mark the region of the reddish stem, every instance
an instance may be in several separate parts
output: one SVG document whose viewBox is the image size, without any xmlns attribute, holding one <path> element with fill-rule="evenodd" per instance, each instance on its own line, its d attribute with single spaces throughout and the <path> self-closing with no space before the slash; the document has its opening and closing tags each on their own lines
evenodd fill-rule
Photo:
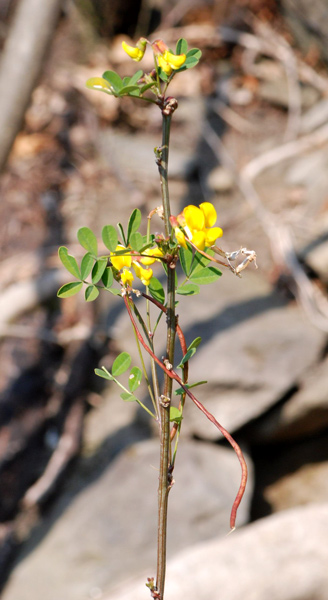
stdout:
<svg viewBox="0 0 328 600">
<path fill-rule="evenodd" d="M 235 524 L 237 512 L 239 506 L 245 491 L 247 480 L 247 467 L 246 462 L 240 447 L 234 439 L 229 433 L 190 391 L 186 386 L 177 373 L 173 369 L 169 369 L 164 365 L 147 345 L 140 332 L 134 319 L 129 303 L 128 297 L 124 294 L 123 298 L 132 324 L 135 330 L 138 339 L 146 351 L 167 375 L 174 380 L 178 382 L 185 392 L 206 417 L 215 425 L 230 444 L 234 450 L 240 463 L 242 472 L 241 481 L 238 491 L 231 510 L 230 519 L 230 524 L 231 530 L 235 530 Z M 167 309 L 157 301 L 149 297 L 164 313 Z M 180 342 L 184 337 L 182 331 L 177 324 L 177 332 Z M 145 293 L 141 295 L 148 297 Z M 186 346 L 184 340 L 184 348 Z M 180 329 L 180 336 L 178 331 Z"/>
</svg>

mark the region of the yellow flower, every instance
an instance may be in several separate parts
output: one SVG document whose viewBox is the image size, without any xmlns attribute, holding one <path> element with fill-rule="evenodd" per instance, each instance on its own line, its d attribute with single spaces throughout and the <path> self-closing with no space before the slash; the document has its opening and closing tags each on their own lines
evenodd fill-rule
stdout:
<svg viewBox="0 0 328 600">
<path fill-rule="evenodd" d="M 200 250 L 204 250 L 204 248 L 214 245 L 216 239 L 223 235 L 222 229 L 218 227 L 213 227 L 217 219 L 217 213 L 212 203 L 206 202 L 200 204 L 199 208 L 193 205 L 188 205 L 177 218 L 177 221 L 183 230 L 182 230 L 177 227 L 175 229 L 175 233 L 178 243 L 187 249 L 186 239 L 190 241 Z"/>
<path fill-rule="evenodd" d="M 128 285 L 131 286 L 132 283 L 134 279 L 134 277 L 132 273 L 129 269 L 124 268 L 121 275 L 121 280 L 124 286 Z"/>
<path fill-rule="evenodd" d="M 149 248 L 144 251 L 143 254 L 142 258 L 140 260 L 141 263 L 148 266 L 152 264 L 157 260 L 159 260 L 159 259 L 155 257 L 163 257 L 163 252 L 159 249 L 161 248 L 155 247 L 157 248 Z"/>
<path fill-rule="evenodd" d="M 184 54 L 179 55 L 175 55 L 168 51 L 165 51 L 163 57 L 164 59 L 174 71 L 178 69 L 185 63 L 186 59 L 186 55 Z"/>
<path fill-rule="evenodd" d="M 166 49 L 163 54 L 157 57 L 158 64 L 167 75 L 171 74 L 172 70 L 176 70 L 180 68 L 184 63 L 186 59 L 186 54 L 178 55 L 174 55 Z"/>
<path fill-rule="evenodd" d="M 125 41 L 122 42 L 122 46 L 124 50 L 131 58 L 137 62 L 141 61 L 144 55 L 146 47 L 147 42 L 144 38 L 140 38 L 136 45 L 137 46 L 132 46 L 128 45 Z"/>
<path fill-rule="evenodd" d="M 148 268 L 143 268 L 137 261 L 133 261 L 132 265 L 137 276 L 145 286 L 149 285 L 149 282 L 153 275 L 153 273 L 152 269 Z"/>
<path fill-rule="evenodd" d="M 110 255 L 110 259 L 115 269 L 119 271 L 125 267 L 129 268 L 131 265 L 132 260 L 130 254 L 125 254 L 117 255 L 116 257 L 115 253 L 111 253 Z M 118 252 L 126 249 L 121 245 L 118 245 L 115 250 L 115 252 Z"/>
</svg>

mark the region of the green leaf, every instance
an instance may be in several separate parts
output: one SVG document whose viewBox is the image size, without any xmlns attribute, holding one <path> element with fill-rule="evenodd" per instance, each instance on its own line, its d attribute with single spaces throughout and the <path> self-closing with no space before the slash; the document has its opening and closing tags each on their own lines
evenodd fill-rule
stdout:
<svg viewBox="0 0 328 600">
<path fill-rule="evenodd" d="M 212 267 L 207 267 L 200 270 L 192 274 L 190 278 L 190 282 L 195 283 L 198 285 L 204 285 L 209 284 L 217 280 L 222 274 L 220 270 L 215 267 L 211 266 Z"/>
<path fill-rule="evenodd" d="M 82 247 L 84 248 L 94 256 L 97 256 L 98 248 L 97 239 L 94 233 L 87 227 L 83 227 L 78 230 L 77 235 L 78 240 Z"/>
<path fill-rule="evenodd" d="M 184 384 L 187 389 L 190 389 L 197 386 L 208 383 L 205 380 L 204 381 L 200 381 L 193 384 Z M 179 388 L 174 391 L 175 395 L 181 395 L 185 393 L 185 391 L 183 388 Z"/>
<path fill-rule="evenodd" d="M 124 373 L 129 367 L 131 363 L 131 356 L 126 352 L 121 352 L 117 357 L 114 361 L 114 362 L 112 366 L 112 373 L 114 377 L 116 377 Z"/>
<path fill-rule="evenodd" d="M 94 301 L 99 295 L 99 291 L 97 287 L 94 285 L 90 285 L 86 288 L 85 293 L 85 300 L 88 302 Z"/>
<path fill-rule="evenodd" d="M 140 210 L 136 208 L 137 209 L 134 209 L 129 219 L 128 227 L 127 232 L 127 246 L 129 243 L 131 234 L 135 232 L 139 229 L 141 222 L 141 214 Z"/>
<path fill-rule="evenodd" d="M 200 289 L 198 285 L 191 283 L 187 283 L 182 286 L 181 286 L 176 289 L 176 293 L 180 295 L 195 295 L 199 293 Z"/>
<path fill-rule="evenodd" d="M 188 347 L 187 350 L 187 351 L 193 348 L 197 348 L 200 344 L 202 340 L 203 339 L 199 336 L 195 338 Z"/>
<path fill-rule="evenodd" d="M 81 289 L 84 283 L 80 282 L 70 282 L 66 284 L 65 284 L 58 290 L 57 295 L 57 296 L 61 298 L 65 298 L 70 297 L 78 293 Z"/>
<path fill-rule="evenodd" d="M 112 268 L 110 267 L 106 267 L 102 276 L 102 282 L 104 285 L 106 289 L 111 288 L 114 279 L 113 276 Z"/>
<path fill-rule="evenodd" d="M 188 47 L 188 43 L 187 42 L 184 38 L 180 38 L 177 43 L 176 46 L 176 54 L 178 55 L 183 54 L 187 54 Z"/>
<path fill-rule="evenodd" d="M 114 295 L 119 296 L 117 295 L 121 295 L 121 291 L 117 288 L 106 288 L 107 290 L 108 291 Z"/>
<path fill-rule="evenodd" d="M 142 70 L 138 70 L 130 79 L 129 83 L 131 84 L 129 85 L 133 85 L 137 83 L 139 79 L 143 76 L 143 72 Z"/>
<path fill-rule="evenodd" d="M 158 73 L 161 80 L 168 83 L 169 79 L 167 75 L 160 66 L 158 69 Z"/>
<path fill-rule="evenodd" d="M 133 232 L 130 237 L 129 243 L 132 249 L 139 251 L 143 248 L 144 244 L 144 239 L 142 235 L 137 231 L 138 232 Z"/>
<path fill-rule="evenodd" d="M 191 267 L 193 260 L 193 256 L 194 256 L 192 248 L 189 245 L 187 249 L 181 247 L 179 251 L 179 256 L 182 269 L 186 276 L 188 277 L 190 273 Z"/>
<path fill-rule="evenodd" d="M 189 349 L 182 359 L 178 366 L 178 368 L 182 368 L 185 363 L 189 361 L 196 352 L 196 348 L 193 348 Z"/>
<path fill-rule="evenodd" d="M 182 420 L 182 411 L 177 408 L 178 407 L 171 406 L 170 409 L 170 422 L 175 422 L 180 423 Z"/>
<path fill-rule="evenodd" d="M 156 82 L 151 82 L 147 84 L 146 84 L 141 87 L 140 88 L 140 94 L 142 94 L 146 91 L 152 87 L 154 87 L 156 84 Z"/>
<path fill-rule="evenodd" d="M 192 275 L 196 272 L 208 266 L 212 262 L 211 259 L 205 257 L 198 252 L 196 252 L 194 256 L 194 259 L 192 263 L 191 273 Z M 207 249 L 207 254 L 210 256 L 214 255 L 214 253 L 211 249 Z"/>
<path fill-rule="evenodd" d="M 114 379 L 112 376 L 104 366 L 100 369 L 96 368 L 94 371 L 96 375 L 105 379 L 111 381 Z"/>
<path fill-rule="evenodd" d="M 185 62 L 182 68 L 184 67 L 188 69 L 191 68 L 195 67 L 198 63 L 200 61 L 196 58 L 192 56 L 191 57 L 187 57 Z"/>
<path fill-rule="evenodd" d="M 62 246 L 63 247 L 60 247 L 58 251 L 59 257 L 63 265 L 67 270 L 68 272 L 74 276 L 79 279 L 81 279 L 81 275 L 79 267 L 78 267 L 76 259 L 72 256 L 68 254 L 68 251 L 66 247 Z"/>
<path fill-rule="evenodd" d="M 110 225 L 107 225 L 103 227 L 102 232 L 102 238 L 103 242 L 108 249 L 113 252 L 115 251 L 118 244 L 118 237 L 117 232 L 114 226 Z"/>
<path fill-rule="evenodd" d="M 98 77 L 92 77 L 94 78 L 89 78 L 86 83 L 86 88 L 91 89 L 102 91 L 110 95 L 113 95 L 112 89 L 106 80 L 102 78 Z"/>
<path fill-rule="evenodd" d="M 131 371 L 129 377 L 129 388 L 131 392 L 133 392 L 139 387 L 142 377 L 142 372 L 140 368 L 136 366 L 131 369 Z"/>
<path fill-rule="evenodd" d="M 158 279 L 154 277 L 152 277 L 149 283 L 149 291 L 152 297 L 161 303 L 164 304 L 165 300 L 165 293 L 162 285 Z"/>
<path fill-rule="evenodd" d="M 188 58 L 186 59 L 195 58 L 199 61 L 202 55 L 202 54 L 201 50 L 197 48 L 192 48 L 194 49 L 191 49 L 186 53 L 187 57 Z"/>
<path fill-rule="evenodd" d="M 126 95 L 132 94 L 132 93 L 137 91 L 140 93 L 139 87 L 136 85 L 130 85 L 126 86 L 123 86 L 119 92 L 119 95 L 120 97 Z"/>
<path fill-rule="evenodd" d="M 115 92 L 119 92 L 123 86 L 123 82 L 120 77 L 116 72 L 112 71 L 108 71 L 104 72 L 102 76 L 105 80 L 109 82 L 109 83 L 113 88 Z"/>
<path fill-rule="evenodd" d="M 86 279 L 90 273 L 94 263 L 94 258 L 88 251 L 83 257 L 81 263 L 81 277 L 82 279 Z"/>
<path fill-rule="evenodd" d="M 127 76 L 125 77 L 123 77 L 123 87 L 129 85 L 130 83 L 131 77 Z"/>
<path fill-rule="evenodd" d="M 127 246 L 127 243 L 123 227 L 121 223 L 119 223 L 118 222 L 117 227 L 122 237 L 122 240 L 125 246 Z"/>
<path fill-rule="evenodd" d="M 107 258 L 101 258 L 96 261 L 92 270 L 92 283 L 95 284 L 101 279 L 104 272 L 107 266 Z"/>
<path fill-rule="evenodd" d="M 120 397 L 125 401 L 129 401 L 127 402 L 134 401 L 138 401 L 138 400 L 132 393 L 126 392 L 122 392 L 120 395 Z"/>
</svg>

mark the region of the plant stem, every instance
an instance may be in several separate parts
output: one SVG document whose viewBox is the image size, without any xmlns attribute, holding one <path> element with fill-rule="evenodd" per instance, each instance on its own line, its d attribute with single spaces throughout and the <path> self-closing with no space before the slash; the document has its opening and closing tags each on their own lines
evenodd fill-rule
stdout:
<svg viewBox="0 0 328 600">
<path fill-rule="evenodd" d="M 171 449 L 170 436 L 170 409 L 173 379 L 165 372 L 163 397 L 160 406 L 160 465 L 158 495 L 158 531 L 157 554 L 157 566 L 156 587 L 159 599 L 163 600 L 164 596 L 166 565 L 167 514 L 168 500 L 168 495 L 172 484 L 169 469 Z M 166 237 L 169 237 L 171 232 L 169 192 L 168 185 L 168 162 L 171 115 L 163 115 L 162 153 L 159 168 L 160 175 Z M 167 312 L 166 316 L 167 322 L 166 355 L 167 362 L 173 365 L 174 360 L 174 351 L 176 326 L 175 307 L 175 270 L 169 263 L 167 281 Z"/>
</svg>

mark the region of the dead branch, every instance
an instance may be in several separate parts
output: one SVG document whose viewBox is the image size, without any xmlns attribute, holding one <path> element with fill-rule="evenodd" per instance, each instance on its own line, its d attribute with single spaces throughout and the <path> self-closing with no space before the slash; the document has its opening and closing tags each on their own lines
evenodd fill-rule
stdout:
<svg viewBox="0 0 328 600">
<path fill-rule="evenodd" d="M 42 65 L 59 13 L 63 0 L 20 0 L 6 42 L 0 66 L 0 88 L 2 92 L 0 98 L 0 171 L 3 169 L 15 137 L 19 130 L 34 87 L 40 74 Z"/>
</svg>

